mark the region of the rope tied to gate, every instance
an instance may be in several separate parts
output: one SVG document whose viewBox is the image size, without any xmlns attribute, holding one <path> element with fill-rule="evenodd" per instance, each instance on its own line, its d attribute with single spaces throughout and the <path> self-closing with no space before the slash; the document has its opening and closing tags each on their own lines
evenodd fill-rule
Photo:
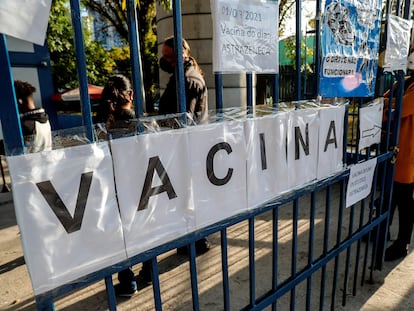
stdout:
<svg viewBox="0 0 414 311">
<path fill-rule="evenodd" d="M 392 158 L 391 156 L 390 162 L 391 164 L 395 164 L 397 159 L 397 156 L 399 152 L 399 150 L 398 146 L 395 146 L 391 148 L 391 150 L 393 153 Z"/>
</svg>

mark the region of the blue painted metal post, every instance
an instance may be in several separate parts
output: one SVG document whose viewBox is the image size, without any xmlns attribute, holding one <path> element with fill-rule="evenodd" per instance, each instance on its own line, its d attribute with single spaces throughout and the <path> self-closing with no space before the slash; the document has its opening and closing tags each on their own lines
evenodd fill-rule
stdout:
<svg viewBox="0 0 414 311">
<path fill-rule="evenodd" d="M 179 112 L 186 112 L 186 98 L 185 91 L 184 68 L 183 60 L 182 31 L 181 6 L 181 0 L 173 0 L 173 10 L 174 32 L 174 37 L 176 64 L 175 72 L 176 76 L 176 89 L 177 93 L 178 109 Z M 181 122 L 185 125 L 187 124 L 187 120 L 184 115 Z"/>
<path fill-rule="evenodd" d="M 248 114 L 253 114 L 253 75 L 250 71 L 249 73 L 246 73 L 246 83 L 247 101 L 247 106 Z"/>
<path fill-rule="evenodd" d="M 301 43 L 302 39 L 301 32 L 301 21 L 302 17 L 301 11 L 302 13 L 301 7 L 302 1 L 296 1 L 296 50 L 296 70 L 295 74 L 296 86 L 296 99 L 298 100 L 302 99 L 301 84 Z"/>
<path fill-rule="evenodd" d="M 75 37 L 74 41 L 75 45 L 76 60 L 78 73 L 80 94 L 82 115 L 83 119 L 83 123 L 86 128 L 86 135 L 90 142 L 94 142 L 94 133 L 93 129 L 91 109 L 90 100 L 88 92 L 88 83 L 86 65 L 86 61 L 81 19 L 80 10 L 80 0 L 70 0 L 72 21 Z"/>
<path fill-rule="evenodd" d="M 222 74 L 220 73 L 215 73 L 215 91 L 216 105 L 216 109 L 221 112 L 223 109 L 223 91 L 222 78 Z"/>
<path fill-rule="evenodd" d="M 134 101 L 135 111 L 138 117 L 143 115 L 145 103 L 145 94 L 143 81 L 142 76 L 142 66 L 139 40 L 137 19 L 136 15 L 136 11 L 135 0 L 128 0 L 127 3 L 128 25 L 128 31 L 130 51 L 130 59 L 132 71 L 132 81 L 134 92 Z"/>
<path fill-rule="evenodd" d="M 16 155 L 24 153 L 24 145 L 20 122 L 18 107 L 14 91 L 14 82 L 11 71 L 11 68 L 6 39 L 5 34 L 0 34 L 0 97 L 3 103 L 0 109 L 0 118 L 2 122 L 2 128 L 8 130 L 3 130 L 4 141 L 5 147 L 6 155 Z"/>
<path fill-rule="evenodd" d="M 224 230 L 221 230 L 221 240 L 222 268 L 223 286 L 224 308 L 224 310 L 228 311 L 231 310 L 230 307 L 230 293 L 229 295 L 230 289 L 229 283 L 228 264 L 228 253 L 227 249 L 228 245 L 227 240 L 227 233 L 226 229 L 222 229 Z"/>
<path fill-rule="evenodd" d="M 279 99 L 279 74 L 275 74 L 274 76 L 273 83 L 273 95 L 272 93 L 273 99 L 273 108 L 274 108 L 278 109 Z"/>
</svg>

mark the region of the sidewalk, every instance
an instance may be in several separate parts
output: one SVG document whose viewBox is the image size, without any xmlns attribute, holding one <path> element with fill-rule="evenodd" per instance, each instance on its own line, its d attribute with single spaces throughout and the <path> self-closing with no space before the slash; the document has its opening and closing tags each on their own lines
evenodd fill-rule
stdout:
<svg viewBox="0 0 414 311">
<path fill-rule="evenodd" d="M 403 311 L 414 310 L 414 252 L 411 252 L 403 261 L 386 263 L 382 271 L 375 271 L 373 284 L 366 283 L 358 288 L 356 296 L 352 296 L 352 285 L 348 285 L 346 306 L 341 305 L 342 288 L 343 284 L 339 283 L 335 310 L 348 310 L 381 311 L 396 310 Z M 0 310 L 37 310 L 30 281 L 24 260 L 20 240 L 19 230 L 16 223 L 11 192 L 0 194 Z M 164 310 L 192 310 L 188 260 L 171 252 L 159 257 L 161 290 Z M 248 232 L 242 224 L 230 227 L 228 231 L 229 247 L 229 267 L 232 311 L 248 302 L 248 267 Z M 197 263 L 201 310 L 222 310 L 221 300 L 222 294 L 221 275 L 220 236 L 215 234 L 210 237 L 212 248 L 207 254 L 197 257 Z M 99 282 L 56 301 L 56 310 L 107 310 L 104 282 Z M 271 233 L 268 229 L 269 224 L 264 216 L 257 219 L 256 236 L 258 244 L 255 255 L 257 264 L 256 269 L 257 295 L 261 294 L 261 286 L 266 284 L 269 274 L 271 242 Z M 119 301 L 118 310 L 154 310 L 152 286 L 140 287 L 139 294 L 128 300 Z M 286 234 L 279 225 L 281 234 L 279 238 L 280 252 L 289 254 L 289 245 L 282 244 L 289 239 L 289 225 L 286 225 Z M 278 306 L 278 310 L 289 310 L 289 295 L 285 295 Z M 296 294 L 299 298 L 305 295 L 306 286 L 301 285 L 297 287 Z M 318 295 L 319 278 L 315 274 L 312 290 Z M 331 288 L 327 283 L 326 294 L 326 301 L 330 302 Z M 299 230 L 306 230 L 306 223 L 301 220 Z M 141 265 L 136 265 L 133 270 L 137 276 Z M 297 303 L 297 310 L 304 310 L 304 304 Z M 392 228 L 392 236 L 395 236 L 395 228 Z M 320 303 L 316 296 L 315 303 Z M 113 283 L 117 283 L 115 275 Z"/>
</svg>

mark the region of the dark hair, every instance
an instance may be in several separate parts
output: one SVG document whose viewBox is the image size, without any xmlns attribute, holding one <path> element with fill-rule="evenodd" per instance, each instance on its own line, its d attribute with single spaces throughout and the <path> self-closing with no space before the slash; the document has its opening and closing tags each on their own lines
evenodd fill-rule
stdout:
<svg viewBox="0 0 414 311">
<path fill-rule="evenodd" d="M 119 74 L 110 77 L 107 81 L 105 85 L 101 95 L 100 106 L 97 112 L 97 121 L 106 123 L 112 120 L 114 112 L 123 108 L 121 107 L 129 102 L 130 102 L 131 94 L 132 90 L 130 80 L 124 75 Z"/>
<path fill-rule="evenodd" d="M 113 76 L 108 79 L 102 92 L 101 98 L 101 102 L 109 102 L 113 103 L 116 107 L 118 105 L 122 106 L 130 101 L 130 92 L 132 91 L 131 84 L 128 78 L 123 75 L 119 74 Z"/>
<path fill-rule="evenodd" d="M 190 59 L 194 66 L 197 71 L 202 75 L 203 75 L 203 72 L 198 64 L 196 60 L 192 55 L 191 57 L 191 50 L 189 45 L 187 41 L 183 38 L 182 39 L 182 46 L 184 54 Z M 174 37 L 172 36 L 165 38 L 163 44 L 175 50 L 174 47 Z"/>
<path fill-rule="evenodd" d="M 17 100 L 21 104 L 30 96 L 34 93 L 36 92 L 36 88 L 32 85 L 30 83 L 19 80 L 15 80 L 14 82 L 14 86 Z"/>
</svg>

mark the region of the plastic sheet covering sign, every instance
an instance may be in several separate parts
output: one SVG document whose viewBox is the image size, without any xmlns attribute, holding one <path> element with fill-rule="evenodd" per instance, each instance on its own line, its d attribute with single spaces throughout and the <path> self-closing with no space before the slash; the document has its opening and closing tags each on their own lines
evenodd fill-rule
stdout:
<svg viewBox="0 0 414 311">
<path fill-rule="evenodd" d="M 191 157 L 190 160 L 190 169 L 192 173 L 192 177 L 194 196 L 194 206 L 196 225 L 196 229 L 198 229 L 236 214 L 247 210 L 246 152 L 243 121 L 233 121 L 222 123 L 212 124 L 193 128 L 189 133 L 189 140 Z"/>
<path fill-rule="evenodd" d="M 185 234 L 194 227 L 194 218 L 191 176 L 191 163 L 187 129 L 116 139 L 111 141 L 111 147 L 113 158 L 118 197 L 122 221 L 125 234 L 125 240 L 128 256 L 132 256 Z"/>
<path fill-rule="evenodd" d="M 335 107 L 323 108 L 319 110 L 319 118 L 320 122 L 319 137 L 318 166 L 317 178 L 321 179 L 339 171 L 343 169 L 343 139 L 344 125 L 345 105 Z"/>
<path fill-rule="evenodd" d="M 288 177 L 290 189 L 291 188 L 301 185 L 316 179 L 317 174 L 318 155 L 319 133 L 319 117 L 317 109 L 302 109 L 289 112 L 289 116 L 287 140 L 288 144 L 287 150 L 288 158 Z"/>
<path fill-rule="evenodd" d="M 383 117 L 383 97 L 373 100 L 368 106 L 360 108 L 359 117 L 359 131 L 360 137 L 358 149 L 359 151 L 374 144 L 379 144 L 381 141 L 382 117 Z"/>
<path fill-rule="evenodd" d="M 288 189 L 289 185 L 286 181 L 286 177 L 288 174 L 288 170 L 286 152 L 286 139 L 287 133 L 288 113 L 280 113 L 260 118 L 246 120 L 245 126 L 247 153 L 247 161 L 248 205 L 250 209 L 271 199 L 276 197 Z"/>
<path fill-rule="evenodd" d="M 320 72 L 319 94 L 324 97 L 368 97 L 373 96 L 374 92 L 376 73 L 378 65 L 378 50 L 379 46 L 381 2 L 380 0 L 327 0 L 325 8 L 322 30 L 322 38 L 321 42 L 322 50 L 322 69 Z"/>
<path fill-rule="evenodd" d="M 390 72 L 398 70 L 403 70 L 405 73 L 407 69 L 407 57 L 409 53 L 410 47 L 410 41 L 412 24 L 412 20 L 407 20 L 403 18 L 393 15 L 389 15 L 387 29 L 387 37 L 386 48 L 384 52 L 384 62 L 383 67 L 385 72 Z"/>
<path fill-rule="evenodd" d="M 126 259 L 122 230 L 115 193 L 111 156 L 106 142 L 44 152 L 8 157 L 7 160 L 11 174 L 14 204 L 27 266 L 30 274 L 35 296 Z"/>
<path fill-rule="evenodd" d="M 44 0 L 40 1 L 30 0 L 32 1 L 24 0 L 2 0 L 0 3 L 0 32 L 13 37 L 41 45 L 44 45 L 50 10 L 51 4 L 51 0 Z"/>
<path fill-rule="evenodd" d="M 250 0 L 211 0 L 211 9 L 213 21 L 213 70 L 216 72 L 259 72 L 278 73 L 278 1 Z"/>
</svg>

